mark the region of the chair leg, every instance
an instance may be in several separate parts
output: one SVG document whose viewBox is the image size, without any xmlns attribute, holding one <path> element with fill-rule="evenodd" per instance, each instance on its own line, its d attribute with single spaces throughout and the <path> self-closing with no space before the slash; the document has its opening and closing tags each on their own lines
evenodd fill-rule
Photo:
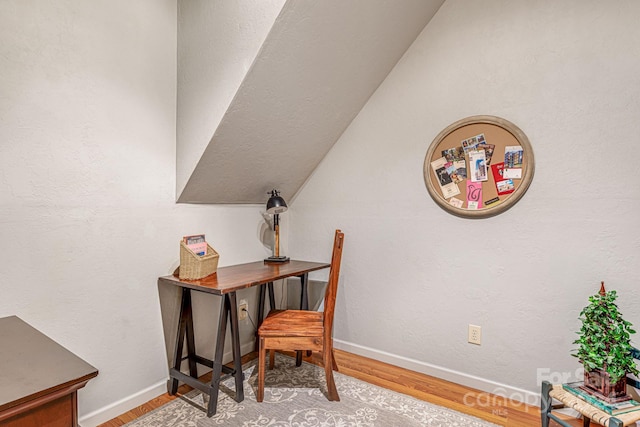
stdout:
<svg viewBox="0 0 640 427">
<path fill-rule="evenodd" d="M 333 370 L 338 371 L 338 366 L 336 362 L 334 352 L 332 347 L 331 352 L 331 358 L 332 366 Z"/>
<path fill-rule="evenodd" d="M 333 350 L 331 349 L 327 351 L 323 351 L 323 361 L 326 379 L 328 394 L 328 399 L 331 401 L 339 401 L 340 399 L 336 387 L 333 375 Z"/>
<path fill-rule="evenodd" d="M 259 350 L 258 373 L 258 388 L 256 398 L 257 402 L 262 402 L 264 397 L 264 381 L 265 375 L 266 353 L 265 342 L 264 338 L 260 338 L 259 345 Z"/>
<path fill-rule="evenodd" d="M 275 361 L 275 351 L 274 349 L 270 349 L 269 352 L 269 368 L 271 371 L 274 367 Z"/>
</svg>

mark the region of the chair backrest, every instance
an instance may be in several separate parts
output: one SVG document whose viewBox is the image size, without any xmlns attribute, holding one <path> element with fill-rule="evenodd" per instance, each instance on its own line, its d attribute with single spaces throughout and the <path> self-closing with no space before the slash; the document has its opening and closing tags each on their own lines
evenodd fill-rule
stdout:
<svg viewBox="0 0 640 427">
<path fill-rule="evenodd" d="M 333 320 L 335 307 L 341 262 L 342 253 L 344 238 L 344 234 L 340 230 L 336 230 L 334 240 L 329 279 L 326 288 L 324 302 L 323 320 L 324 324 L 325 338 L 330 338 L 332 333 Z"/>
</svg>

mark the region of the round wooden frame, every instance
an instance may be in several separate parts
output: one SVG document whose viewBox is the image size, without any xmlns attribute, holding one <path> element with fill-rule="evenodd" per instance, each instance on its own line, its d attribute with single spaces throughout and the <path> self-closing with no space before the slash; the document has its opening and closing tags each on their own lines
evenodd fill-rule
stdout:
<svg viewBox="0 0 640 427">
<path fill-rule="evenodd" d="M 485 115 L 479 115 L 462 119 L 452 124 L 438 134 L 431 144 L 426 154 L 423 169 L 425 184 L 430 195 L 439 206 L 449 213 L 465 218 L 485 218 L 500 214 L 514 205 L 524 194 L 530 185 L 533 178 L 535 167 L 533 151 L 526 135 L 514 124 L 500 117 Z M 443 195 L 439 183 L 431 166 L 431 162 L 441 157 L 443 150 L 461 145 L 461 141 L 481 133 L 485 134 L 487 143 L 496 145 L 493 163 L 499 163 L 505 146 L 513 146 L 520 145 L 523 149 L 522 178 L 514 181 L 515 190 L 509 194 L 497 196 L 493 176 L 489 174 L 489 180 L 482 183 L 483 192 L 488 198 L 483 197 L 483 201 L 499 199 L 497 201 L 476 210 L 453 206 Z M 466 199 L 466 191 L 465 180 L 457 184 L 462 198 Z"/>
</svg>

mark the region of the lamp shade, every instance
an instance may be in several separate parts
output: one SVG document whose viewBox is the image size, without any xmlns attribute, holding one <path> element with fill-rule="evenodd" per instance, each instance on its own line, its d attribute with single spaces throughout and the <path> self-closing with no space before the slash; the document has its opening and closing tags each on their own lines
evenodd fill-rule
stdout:
<svg viewBox="0 0 640 427">
<path fill-rule="evenodd" d="M 267 213 L 272 214 L 277 214 L 285 212 L 288 208 L 286 203 L 282 197 L 280 197 L 277 190 L 272 190 L 271 195 L 267 203 L 266 209 Z"/>
</svg>

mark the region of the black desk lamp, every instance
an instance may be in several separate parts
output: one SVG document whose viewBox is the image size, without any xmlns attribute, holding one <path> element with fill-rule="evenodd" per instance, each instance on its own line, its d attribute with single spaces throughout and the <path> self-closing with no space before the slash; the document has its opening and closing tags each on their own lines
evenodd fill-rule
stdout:
<svg viewBox="0 0 640 427">
<path fill-rule="evenodd" d="M 284 256 L 280 256 L 279 249 L 279 214 L 285 212 L 288 208 L 283 198 L 279 196 L 279 191 L 274 189 L 270 192 L 271 196 L 267 202 L 266 213 L 274 215 L 274 221 L 273 221 L 275 237 L 273 255 L 265 259 L 265 262 L 276 263 L 283 263 L 289 261 L 289 257 Z"/>
</svg>

